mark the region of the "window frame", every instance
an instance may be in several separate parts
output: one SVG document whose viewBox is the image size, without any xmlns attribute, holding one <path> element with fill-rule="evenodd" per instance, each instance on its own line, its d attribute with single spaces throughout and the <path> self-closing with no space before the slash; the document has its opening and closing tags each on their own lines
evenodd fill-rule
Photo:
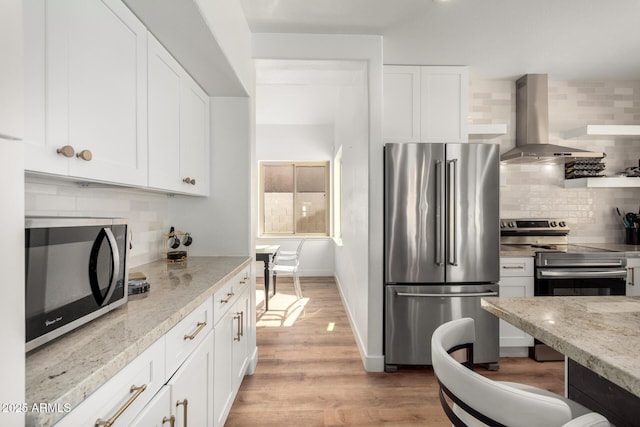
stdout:
<svg viewBox="0 0 640 427">
<path fill-rule="evenodd" d="M 269 161 L 259 161 L 259 175 L 260 179 L 259 186 L 259 237 L 298 237 L 302 236 L 315 237 L 331 237 L 331 212 L 332 202 L 331 179 L 332 170 L 330 161 Z M 306 167 L 310 166 L 315 167 L 324 167 L 325 187 L 325 231 L 321 233 L 297 233 L 295 221 L 297 217 L 295 211 L 297 190 L 296 173 L 295 168 L 299 166 Z M 294 167 L 293 200 L 294 216 L 293 233 L 285 232 L 265 232 L 265 171 L 265 166 L 290 166 Z"/>
</svg>

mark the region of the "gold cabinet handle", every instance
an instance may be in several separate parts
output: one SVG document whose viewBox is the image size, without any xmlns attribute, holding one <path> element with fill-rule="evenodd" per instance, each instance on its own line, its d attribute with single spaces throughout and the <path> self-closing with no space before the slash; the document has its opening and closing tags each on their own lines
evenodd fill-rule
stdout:
<svg viewBox="0 0 640 427">
<path fill-rule="evenodd" d="M 236 337 L 234 337 L 234 341 L 240 341 L 243 334 L 242 329 L 242 312 L 236 312 L 236 315 L 233 316 L 233 319 L 238 321 Z"/>
<path fill-rule="evenodd" d="M 163 425 L 168 422 L 169 422 L 170 427 L 175 427 L 175 416 L 171 415 L 170 417 L 163 417 L 162 421 L 162 425 Z"/>
<path fill-rule="evenodd" d="M 63 155 L 65 157 L 70 158 L 74 156 L 75 152 L 72 146 L 68 145 L 65 145 L 65 146 L 58 148 L 56 152 L 59 154 Z"/>
<path fill-rule="evenodd" d="M 232 292 L 228 292 L 227 295 L 226 299 L 222 299 L 221 298 L 220 303 L 228 303 L 233 296 L 236 295 Z"/>
<path fill-rule="evenodd" d="M 176 407 L 183 405 L 183 416 L 184 422 L 183 420 L 184 426 L 185 427 L 187 427 L 187 419 L 188 405 L 188 401 L 186 398 L 182 401 L 177 401 L 176 403 Z"/>
<path fill-rule="evenodd" d="M 96 421 L 94 427 L 101 427 L 99 426 L 111 427 L 114 423 L 128 408 L 146 389 L 147 385 L 143 384 L 142 386 L 138 386 L 132 385 L 130 389 L 130 393 L 134 393 L 124 404 L 112 417 L 105 421 L 104 421 L 99 418 Z"/>
<path fill-rule="evenodd" d="M 90 150 L 86 149 L 76 154 L 77 159 L 78 158 L 87 161 L 91 161 L 92 159 L 92 153 Z"/>
<path fill-rule="evenodd" d="M 240 335 L 243 336 L 244 336 L 244 313 L 242 310 L 240 313 L 241 320 L 240 318 Z"/>
<path fill-rule="evenodd" d="M 197 328 L 192 334 L 188 335 L 185 334 L 183 339 L 186 340 L 193 340 L 201 331 L 207 324 L 206 322 L 197 322 Z"/>
<path fill-rule="evenodd" d="M 192 178 L 187 177 L 183 179 L 183 182 L 187 184 L 195 185 L 196 184 L 196 180 Z"/>
</svg>

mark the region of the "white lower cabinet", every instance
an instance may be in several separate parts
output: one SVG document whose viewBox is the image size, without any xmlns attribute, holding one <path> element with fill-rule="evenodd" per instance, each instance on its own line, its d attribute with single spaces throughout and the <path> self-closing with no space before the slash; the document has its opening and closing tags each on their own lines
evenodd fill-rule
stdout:
<svg viewBox="0 0 640 427">
<path fill-rule="evenodd" d="M 214 372 L 215 382 L 214 407 L 215 427 L 223 426 L 233 403 L 235 396 L 246 371 L 249 358 L 249 336 L 248 332 L 250 320 L 250 298 L 248 286 L 243 286 L 241 291 L 234 295 L 235 301 L 219 319 L 214 327 L 215 333 L 215 355 Z"/>
<path fill-rule="evenodd" d="M 500 264 L 500 274 L 499 291 L 501 297 L 530 297 L 534 296 L 533 257 L 501 257 Z M 500 319 L 500 347 L 526 347 L 533 346 L 533 338 L 516 327 Z"/>
<path fill-rule="evenodd" d="M 249 266 L 222 286 L 215 294 L 186 316 L 168 332 L 92 394 L 60 421 L 56 426 L 86 426 L 101 425 L 145 427 L 166 425 L 171 427 L 204 426 L 223 426 L 228 415 L 249 363 L 249 355 L 255 348 L 251 293 Z"/>
<path fill-rule="evenodd" d="M 165 385 L 160 390 L 143 410 L 142 410 L 131 424 L 131 427 L 160 427 L 166 424 L 171 427 L 175 426 L 175 417 L 171 413 L 171 391 L 170 386 Z"/>
<path fill-rule="evenodd" d="M 57 426 L 69 427 L 103 425 L 108 422 L 115 427 L 128 425 L 154 396 L 165 382 L 164 368 L 165 362 L 165 341 L 162 337 L 126 366 L 57 423 Z"/>
<path fill-rule="evenodd" d="M 627 257 L 627 273 L 626 296 L 640 296 L 640 258 L 632 257 Z"/>
<path fill-rule="evenodd" d="M 214 335 L 211 330 L 204 339 L 150 402 L 139 414 L 131 424 L 132 427 L 162 426 L 165 422 L 171 427 L 204 426 L 213 426 L 213 369 Z"/>
</svg>

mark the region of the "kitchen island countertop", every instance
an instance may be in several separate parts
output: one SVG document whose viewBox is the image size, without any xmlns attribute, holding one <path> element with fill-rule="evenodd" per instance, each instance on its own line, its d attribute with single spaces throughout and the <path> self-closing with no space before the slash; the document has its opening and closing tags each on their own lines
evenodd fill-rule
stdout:
<svg viewBox="0 0 640 427">
<path fill-rule="evenodd" d="M 640 352 L 640 297 L 613 296 L 575 297 L 489 297 L 481 299 L 483 308 L 542 341 L 568 357 L 628 391 L 640 397 L 640 364 L 637 356 Z"/>
<path fill-rule="evenodd" d="M 221 286 L 252 262 L 250 257 L 235 256 L 231 257 L 190 257 L 186 263 L 171 264 L 164 261 L 158 261 L 136 267 L 132 270 L 143 272 L 151 286 L 150 291 L 143 294 L 130 296 L 127 304 L 27 354 L 26 359 L 26 399 L 28 405 L 43 402 L 62 408 L 68 405 L 73 408 L 167 332 L 182 319 L 215 293 Z M 61 419 L 65 412 L 27 413 L 27 425 L 48 426 Z"/>
</svg>

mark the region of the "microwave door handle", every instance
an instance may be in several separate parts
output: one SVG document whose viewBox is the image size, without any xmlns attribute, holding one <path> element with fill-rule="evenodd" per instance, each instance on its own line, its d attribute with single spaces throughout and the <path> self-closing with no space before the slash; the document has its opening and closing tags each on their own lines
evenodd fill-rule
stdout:
<svg viewBox="0 0 640 427">
<path fill-rule="evenodd" d="M 104 306 L 111 298 L 115 290 L 119 269 L 120 271 L 119 251 L 115 237 L 111 229 L 104 227 L 101 231 L 95 241 L 90 256 L 90 282 L 95 299 L 99 306 Z M 96 272 L 97 268 L 97 260 L 99 253 L 100 246 L 105 236 L 110 248 L 112 260 L 112 269 L 110 277 L 110 282 L 105 295 L 103 296 L 100 289 Z"/>
</svg>

